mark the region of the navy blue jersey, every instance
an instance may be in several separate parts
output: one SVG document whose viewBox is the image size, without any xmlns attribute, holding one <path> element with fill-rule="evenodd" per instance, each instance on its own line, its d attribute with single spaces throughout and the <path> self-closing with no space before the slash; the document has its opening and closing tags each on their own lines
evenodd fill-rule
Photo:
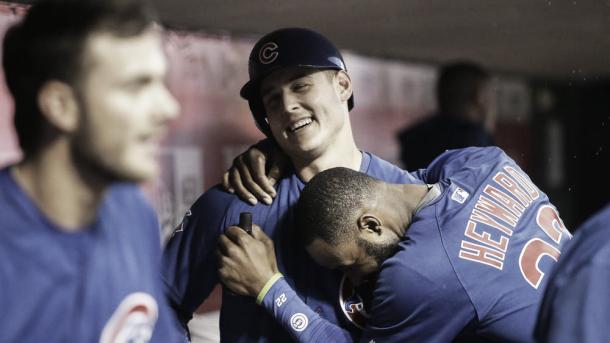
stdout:
<svg viewBox="0 0 610 343">
<path fill-rule="evenodd" d="M 175 342 L 186 341 L 182 334 L 177 335 L 177 325 L 163 296 L 159 273 L 161 254 L 159 232 L 154 212 L 145 202 L 136 185 L 116 184 L 108 190 L 98 211 L 94 223 L 78 232 L 70 233 L 63 231 L 48 220 L 11 176 L 9 168 L 0 171 L 0 318 L 0 342 L 94 342 L 111 343 L 138 341 L 146 342 L 152 333 L 152 342 Z"/>
<path fill-rule="evenodd" d="M 304 183 L 292 172 L 277 183 L 277 196 L 271 205 L 259 204 L 252 206 L 240 200 L 237 196 L 224 192 L 218 186 L 209 190 L 199 198 L 186 215 L 166 247 L 164 263 L 164 277 L 168 286 L 168 292 L 175 308 L 187 321 L 191 314 L 209 294 L 218 281 L 216 256 L 215 252 L 219 235 L 229 226 L 238 224 L 240 212 L 247 211 L 252 212 L 254 222 L 274 241 L 279 270 L 286 276 L 285 281 L 297 292 L 300 299 L 323 318 L 335 324 L 346 325 L 338 302 L 341 274 L 320 267 L 309 257 L 304 248 L 293 236 L 294 210 Z M 288 333 L 251 297 L 240 296 L 225 290 L 223 294 L 220 321 L 221 339 L 228 341 L 286 342 L 290 340 Z M 371 154 L 364 153 L 360 171 L 388 182 L 401 183 L 421 183 L 417 178 Z"/>
<path fill-rule="evenodd" d="M 443 190 L 436 199 L 416 213 L 404 239 L 400 242 L 398 252 L 383 263 L 373 294 L 371 308 L 362 310 L 364 301 L 346 294 L 345 312 L 368 316 L 362 342 L 448 342 L 463 336 L 478 336 L 505 341 L 529 342 L 533 340 L 533 330 L 539 305 L 547 279 L 546 274 L 559 257 L 561 248 L 570 236 L 547 196 L 536 187 L 519 167 L 498 148 L 468 148 L 446 152 L 436 159 L 420 176 L 429 183 L 437 182 Z M 343 330 L 323 319 L 296 298 L 288 283 L 281 279 L 270 288 L 262 303 L 292 335 L 296 340 L 304 342 L 331 341 L 338 342 L 351 340 Z"/>
<path fill-rule="evenodd" d="M 607 206 L 584 223 L 576 232 L 572 241 L 565 247 L 562 259 L 553 271 L 543 301 L 536 330 L 536 336 L 540 342 L 607 342 L 608 338 L 610 314 L 610 205 Z"/>
<path fill-rule="evenodd" d="M 559 257 L 561 248 L 570 237 L 557 212 L 547 198 L 518 166 L 498 148 L 469 148 L 446 152 L 433 161 L 424 174 L 424 179 L 439 180 L 444 190 L 437 201 L 416 213 L 398 252 L 384 263 L 374 295 L 374 305 L 365 338 L 393 342 L 416 341 L 448 341 L 462 334 L 473 334 L 506 341 L 528 342 L 533 340 L 533 329 L 545 285 L 548 280 L 546 274 Z"/>
</svg>

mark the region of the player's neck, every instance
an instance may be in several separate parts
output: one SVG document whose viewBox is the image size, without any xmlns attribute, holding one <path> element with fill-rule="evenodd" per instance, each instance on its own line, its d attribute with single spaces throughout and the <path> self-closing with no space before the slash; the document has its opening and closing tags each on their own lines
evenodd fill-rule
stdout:
<svg viewBox="0 0 610 343">
<path fill-rule="evenodd" d="M 338 134 L 339 137 L 322 151 L 314 153 L 308 156 L 295 156 L 291 157 L 296 172 L 300 179 L 307 182 L 317 174 L 325 170 L 336 167 L 343 167 L 355 170 L 359 170 L 362 162 L 362 152 L 357 148 L 350 130 L 346 133 Z"/>
<path fill-rule="evenodd" d="M 386 198 L 393 199 L 387 206 L 393 206 L 392 211 L 398 216 L 398 220 L 400 224 L 400 227 L 406 231 L 411 222 L 416 209 L 422 200 L 428 192 L 428 188 L 426 185 L 412 184 L 398 184 L 394 185 L 390 185 L 391 193 L 393 195 Z"/>
<path fill-rule="evenodd" d="M 340 149 L 345 151 L 340 154 L 325 154 L 321 155 L 307 164 L 302 164 L 294 163 L 297 174 L 302 181 L 307 182 L 317 174 L 325 170 L 336 167 L 344 167 L 359 171 L 362 159 L 362 153 L 354 145 L 353 149 Z"/>
<path fill-rule="evenodd" d="M 93 221 L 107 185 L 103 182 L 83 175 L 74 162 L 71 157 L 68 141 L 56 140 L 35 156 L 25 160 L 13 168 L 12 172 L 15 180 L 48 219 L 66 232 L 75 232 L 81 230 Z"/>
</svg>

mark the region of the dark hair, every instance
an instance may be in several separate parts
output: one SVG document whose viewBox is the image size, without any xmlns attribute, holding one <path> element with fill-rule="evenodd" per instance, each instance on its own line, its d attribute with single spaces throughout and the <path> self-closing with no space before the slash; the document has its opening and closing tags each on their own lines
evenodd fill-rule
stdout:
<svg viewBox="0 0 610 343">
<path fill-rule="evenodd" d="M 439 107 L 441 114 L 449 114 L 456 109 L 461 109 L 466 105 L 475 101 L 483 83 L 487 82 L 490 77 L 489 73 L 481 66 L 471 62 L 456 62 L 442 66 L 436 88 Z"/>
<path fill-rule="evenodd" d="M 301 193 L 297 206 L 296 217 L 298 236 L 305 245 L 309 245 L 314 239 L 319 238 L 332 245 L 337 245 L 351 238 L 355 232 L 358 210 L 370 199 L 375 197 L 375 185 L 377 180 L 365 174 L 347 168 L 337 167 L 319 173 L 307 183 Z"/>
<path fill-rule="evenodd" d="M 94 33 L 101 32 L 108 33 L 121 37 L 131 37 L 140 34 L 150 27 L 154 20 L 152 9 L 140 0 L 42 0 L 31 7 L 23 20 L 9 29 L 6 34 L 3 46 L 3 66 L 8 87 L 15 101 L 15 113 L 14 122 L 20 145 L 26 155 L 35 153 L 43 142 L 42 138 L 46 124 L 42 119 L 37 99 L 40 88 L 48 81 L 54 79 L 75 85 L 82 76 L 85 69 L 83 58 L 87 39 Z"/>
</svg>

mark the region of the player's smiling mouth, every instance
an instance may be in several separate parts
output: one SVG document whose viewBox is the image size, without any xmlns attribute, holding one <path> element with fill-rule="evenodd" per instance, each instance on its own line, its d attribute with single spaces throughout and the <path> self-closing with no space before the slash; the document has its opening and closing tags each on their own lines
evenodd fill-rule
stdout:
<svg viewBox="0 0 610 343">
<path fill-rule="evenodd" d="M 311 117 L 307 117 L 298 120 L 290 125 L 287 129 L 288 133 L 293 133 L 313 123 L 313 119 Z"/>
</svg>

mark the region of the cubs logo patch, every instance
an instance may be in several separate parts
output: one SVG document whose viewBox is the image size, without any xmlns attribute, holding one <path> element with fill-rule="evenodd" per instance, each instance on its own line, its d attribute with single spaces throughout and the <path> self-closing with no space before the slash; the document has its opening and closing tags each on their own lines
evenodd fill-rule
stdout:
<svg viewBox="0 0 610 343">
<path fill-rule="evenodd" d="M 264 64 L 268 64 L 272 63 L 276 60 L 279 55 L 278 48 L 279 48 L 277 44 L 273 42 L 268 42 L 261 47 L 259 51 L 259 59 L 260 63 Z"/>
<path fill-rule="evenodd" d="M 158 307 L 154 298 L 146 293 L 138 292 L 130 294 L 123 299 L 105 326 L 101 334 L 100 343 L 144 343 L 149 342 L 158 316 Z"/>
<path fill-rule="evenodd" d="M 365 304 L 361 296 L 348 278 L 344 275 L 340 284 L 339 304 L 343 313 L 347 320 L 360 329 L 364 329 L 366 323 L 370 316 L 365 307 Z"/>
<path fill-rule="evenodd" d="M 295 313 L 295 314 L 291 316 L 290 321 L 291 326 L 295 331 L 300 332 L 304 331 L 307 328 L 308 324 L 308 318 L 305 314 L 301 313 Z"/>
</svg>

